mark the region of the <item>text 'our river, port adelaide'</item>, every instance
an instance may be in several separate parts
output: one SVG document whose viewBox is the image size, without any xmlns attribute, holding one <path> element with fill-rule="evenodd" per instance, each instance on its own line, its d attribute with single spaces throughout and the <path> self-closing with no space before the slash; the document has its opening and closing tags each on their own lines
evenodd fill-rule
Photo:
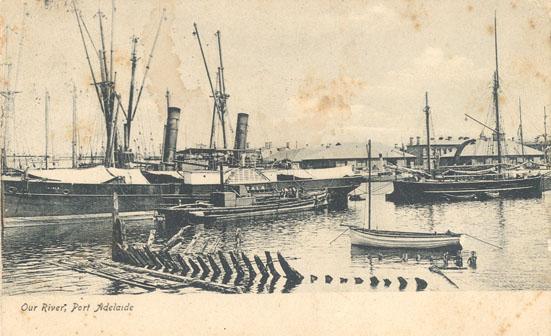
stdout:
<svg viewBox="0 0 551 336">
<path fill-rule="evenodd" d="M 30 312 L 61 312 L 65 313 L 82 312 L 130 312 L 134 310 L 134 305 L 128 303 L 124 304 L 103 302 L 95 304 L 85 303 L 87 304 L 77 303 L 76 302 L 69 304 L 66 303 L 62 304 L 58 304 L 42 303 L 37 305 L 35 304 L 24 303 L 20 306 L 21 311 Z"/>
</svg>

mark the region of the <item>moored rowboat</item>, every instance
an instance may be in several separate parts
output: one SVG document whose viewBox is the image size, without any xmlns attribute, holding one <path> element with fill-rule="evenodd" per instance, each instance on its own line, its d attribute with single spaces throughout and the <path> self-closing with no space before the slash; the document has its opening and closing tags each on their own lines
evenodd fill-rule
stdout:
<svg viewBox="0 0 551 336">
<path fill-rule="evenodd" d="M 415 232 L 393 231 L 372 230 L 356 227 L 350 227 L 350 236 L 352 245 L 368 247 L 387 248 L 400 248 L 423 249 L 456 248 L 461 248 L 460 241 L 461 234 L 455 233 L 449 231 L 445 233 L 425 233 Z"/>
</svg>

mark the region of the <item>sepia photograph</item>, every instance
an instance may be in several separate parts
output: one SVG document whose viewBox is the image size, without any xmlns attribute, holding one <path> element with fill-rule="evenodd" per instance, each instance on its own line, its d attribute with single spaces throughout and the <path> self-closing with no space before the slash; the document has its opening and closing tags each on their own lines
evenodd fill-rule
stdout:
<svg viewBox="0 0 551 336">
<path fill-rule="evenodd" d="M 551 2 L 535 0 L 488 1 L 372 0 L 330 1 L 22 0 L 0 2 L 0 117 L 2 334 L 50 335 L 96 335 L 179 334 L 168 321 L 186 318 L 186 334 L 262 334 L 262 322 L 272 326 L 265 334 L 382 334 L 386 335 L 441 334 L 548 334 L 551 330 L 551 160 Z M 409 306 L 410 316 L 427 318 L 417 330 L 378 319 Z M 383 326 L 364 328 L 363 314 L 376 318 Z M 190 313 L 221 318 L 190 322 Z M 248 314 L 258 320 L 249 327 L 228 316 L 245 320 Z M 300 327 L 312 319 L 319 324 L 313 329 Z M 461 330 L 464 320 L 473 319 L 469 331 Z M 346 317 L 332 326 L 340 308 Z M 107 323 L 137 330 L 107 328 Z M 149 312 L 155 317 L 139 328 Z M 67 326 L 46 327 L 54 320 Z"/>
</svg>

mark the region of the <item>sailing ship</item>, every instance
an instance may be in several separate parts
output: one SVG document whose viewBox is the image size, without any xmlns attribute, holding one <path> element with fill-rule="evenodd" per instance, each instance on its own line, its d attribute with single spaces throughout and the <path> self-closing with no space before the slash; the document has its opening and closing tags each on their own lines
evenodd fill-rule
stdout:
<svg viewBox="0 0 551 336">
<path fill-rule="evenodd" d="M 429 233 L 419 232 L 397 231 L 391 231 L 375 230 L 371 228 L 371 179 L 368 179 L 368 228 L 356 227 L 350 227 L 350 237 L 352 246 L 357 246 L 373 248 L 392 249 L 398 248 L 409 249 L 440 249 L 444 248 L 451 249 L 461 249 L 460 240 L 461 234 L 455 233 L 448 231 L 444 233 Z M 371 160 L 371 140 L 368 143 L 368 156 Z"/>
<path fill-rule="evenodd" d="M 112 194 L 118 193 L 120 212 L 137 212 L 150 211 L 162 206 L 189 203 L 208 200 L 212 192 L 225 188 L 231 190 L 245 188 L 252 194 L 292 187 L 300 188 L 305 191 L 327 191 L 329 203 L 346 204 L 348 194 L 362 183 L 360 177 L 338 177 L 319 179 L 282 181 L 278 178 L 269 178 L 253 169 L 246 169 L 258 178 L 239 179 L 230 177 L 244 173 L 238 166 L 230 170 L 222 171 L 223 160 L 214 164 L 214 171 L 179 171 L 176 153 L 180 109 L 170 104 L 170 96 L 167 92 L 167 121 L 165 125 L 162 159 L 155 171 L 129 167 L 134 166 L 133 154 L 129 147 L 132 121 L 136 114 L 154 50 L 165 14 L 161 15 L 139 90 L 134 88 L 137 38 L 132 37 L 131 64 L 131 79 L 128 106 L 124 109 L 115 74 L 113 56 L 113 36 L 111 30 L 111 52 L 107 51 L 103 25 L 104 15 L 98 11 L 100 43 L 94 45 L 84 18 L 73 1 L 74 11 L 94 87 L 105 123 L 106 145 L 103 165 L 89 168 L 17 171 L 10 176 L 2 175 L 3 217 L 77 216 L 84 214 L 96 214 L 109 213 L 112 208 Z M 211 146 L 215 151 L 214 136 L 214 120 L 218 116 L 224 127 L 227 114 L 225 85 L 223 79 L 222 55 L 220 45 L 220 33 L 217 32 L 220 60 L 216 93 L 206 66 L 214 101 L 213 126 L 211 133 Z M 239 115 L 234 155 L 238 156 L 246 148 L 246 117 Z M 125 118 L 122 150 L 118 150 L 117 121 L 123 114 Z M 224 173 L 219 179 L 203 179 L 217 174 L 218 168 Z M 99 71 L 93 66 L 92 59 L 99 60 Z M 198 28 L 194 25 L 196 36 L 200 44 Z M 224 130 L 224 149 L 227 144 Z M 200 43 L 201 52 L 205 61 L 203 49 Z M 49 157 L 47 150 L 44 159 Z"/>
<path fill-rule="evenodd" d="M 497 36 L 497 19 L 494 17 L 495 59 L 496 68 L 494 73 L 493 88 L 493 100 L 496 122 L 495 129 L 485 126 L 493 131 L 495 140 L 497 144 L 497 162 L 495 174 L 465 174 L 461 176 L 442 176 L 436 177 L 435 173 L 431 168 L 431 154 L 429 120 L 430 108 L 428 104 L 428 93 L 425 97 L 426 101 L 425 107 L 427 142 L 427 173 L 418 174 L 415 178 L 407 180 L 393 181 L 394 192 L 386 195 L 386 200 L 398 203 L 412 203 L 457 200 L 481 200 L 494 197 L 497 193 L 500 197 L 541 197 L 543 190 L 543 178 L 540 174 L 533 176 L 526 175 L 521 177 L 514 174 L 510 176 L 503 171 L 502 152 L 502 146 L 501 142 L 504 137 L 500 124 L 499 98 L 498 94 L 499 84 Z M 462 148 L 457 148 L 456 157 Z M 468 139 L 472 142 L 477 140 Z"/>
</svg>

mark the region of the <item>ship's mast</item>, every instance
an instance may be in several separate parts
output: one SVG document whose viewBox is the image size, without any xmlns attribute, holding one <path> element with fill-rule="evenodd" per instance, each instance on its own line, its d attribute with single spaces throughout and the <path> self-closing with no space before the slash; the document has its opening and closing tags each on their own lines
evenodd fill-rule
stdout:
<svg viewBox="0 0 551 336">
<path fill-rule="evenodd" d="M 548 144 L 547 131 L 547 118 L 546 109 L 544 105 L 544 144 L 543 149 L 546 163 L 547 161 L 547 164 L 549 160 L 548 159 L 549 153 L 547 152 L 549 148 Z"/>
<path fill-rule="evenodd" d="M 104 15 L 99 9 L 97 13 L 99 26 L 99 49 L 96 47 L 84 20 L 78 9 L 75 1 L 73 0 L 73 9 L 75 14 L 87 60 L 100 107 L 105 120 L 106 140 L 105 155 L 104 164 L 108 167 L 113 166 L 115 157 L 114 153 L 117 146 L 117 121 L 119 109 L 125 115 L 126 119 L 123 138 L 124 149 L 128 150 L 130 143 L 131 125 L 136 113 L 150 65 L 162 22 L 165 19 L 163 10 L 152 47 L 144 73 L 143 77 L 136 100 L 134 101 L 135 72 L 137 59 L 136 56 L 136 49 L 137 37 L 132 37 L 132 46 L 131 61 L 132 67 L 128 111 L 125 111 L 122 105 L 120 95 L 116 90 L 116 71 L 114 67 L 113 53 L 114 33 L 115 20 L 114 19 L 116 9 L 114 0 L 111 1 L 111 15 L 110 40 L 111 48 L 109 58 L 106 53 L 105 32 L 103 22 Z M 89 54 L 96 55 L 99 61 L 99 75 L 100 81 L 97 80 L 96 72 L 93 66 Z M 91 44 L 91 54 L 88 50 L 88 44 Z"/>
<path fill-rule="evenodd" d="M 225 88 L 222 57 L 220 31 L 217 31 L 215 35 L 217 39 L 219 59 L 219 65 L 216 73 L 217 77 L 215 82 L 216 88 L 214 86 L 209 70 L 196 23 L 194 23 L 194 31 L 193 33 L 196 37 L 198 41 L 203 61 L 206 71 L 211 91 L 212 97 L 214 102 L 212 116 L 211 132 L 209 144 L 209 148 L 216 148 L 216 115 L 220 121 L 222 129 L 223 147 L 225 150 L 227 147 L 227 141 L 225 117 L 226 117 L 226 101 L 229 96 L 225 93 Z"/>
<path fill-rule="evenodd" d="M 494 31 L 495 53 L 495 64 L 496 66 L 494 75 L 493 94 L 494 105 L 495 109 L 496 127 L 497 151 L 498 161 L 498 165 L 497 169 L 499 174 L 501 174 L 502 157 L 501 146 L 501 130 L 500 125 L 499 102 L 499 98 L 498 94 L 499 86 L 498 58 L 497 35 L 497 19 L 494 15 Z"/>
<path fill-rule="evenodd" d="M 222 58 L 221 37 L 220 31 L 217 31 L 216 34 L 218 44 L 219 56 L 218 78 L 219 82 L 219 90 L 218 94 L 220 103 L 219 104 L 220 109 L 219 110 L 219 116 L 221 121 L 222 127 L 223 139 L 224 149 L 228 148 L 227 147 L 226 127 L 225 123 L 226 105 L 226 100 L 229 96 L 225 93 L 224 70 Z"/>
<path fill-rule="evenodd" d="M 523 162 L 525 162 L 525 157 L 523 135 L 522 115 L 521 104 L 521 99 L 519 96 L 519 108 L 520 134 L 521 152 Z"/>
<path fill-rule="evenodd" d="M 371 165 L 372 154 L 371 143 L 371 139 L 369 139 L 368 142 L 368 149 L 367 147 L 368 153 L 368 230 L 371 230 L 371 197 L 372 192 L 371 188 L 372 174 L 371 176 L 372 170 Z"/>
<path fill-rule="evenodd" d="M 158 40 L 161 27 L 162 23 L 165 19 L 165 10 L 163 9 L 157 28 L 152 46 L 149 54 L 148 59 L 143 76 L 136 100 L 133 109 L 129 108 L 126 115 L 127 123 L 127 127 L 128 147 L 130 144 L 131 124 L 136 114 L 142 94 L 145 83 L 150 67 L 153 57 L 156 45 Z M 134 44 L 134 53 L 133 57 L 135 57 L 135 41 Z M 129 102 L 130 102 L 132 98 L 129 98 Z M 129 150 L 126 147 L 125 150 Z M 132 65 L 135 66 L 135 64 Z"/>
<path fill-rule="evenodd" d="M 45 102 L 44 100 L 45 106 L 45 151 L 44 155 L 45 163 L 45 168 L 47 171 L 48 167 L 48 161 L 49 153 L 48 155 L 49 145 L 49 101 L 50 97 L 48 91 L 46 91 L 45 94 Z"/>
<path fill-rule="evenodd" d="M 137 37 L 133 36 L 132 39 L 131 65 L 131 77 L 130 82 L 129 97 L 128 108 L 127 110 L 129 114 L 131 114 L 133 110 L 134 94 L 135 75 L 137 59 L 136 54 L 136 45 L 138 41 Z M 131 115 L 126 115 L 126 122 L 124 125 L 124 150 L 128 151 L 130 144 L 130 134 L 132 119 Z"/>
<path fill-rule="evenodd" d="M 211 149 L 215 147 L 215 117 L 218 110 L 219 110 L 218 105 L 218 100 L 210 74 L 210 72 L 207 64 L 205 55 L 196 23 L 194 23 L 194 30 L 193 35 L 196 36 L 199 46 L 205 68 L 211 91 L 212 96 L 214 101 L 213 113 L 209 146 Z"/>
<path fill-rule="evenodd" d="M 76 96 L 76 88 L 74 84 L 73 85 L 72 110 L 72 165 L 73 169 L 78 167 L 77 158 L 77 120 L 76 101 L 77 97 Z"/>
<path fill-rule="evenodd" d="M 6 24 L 4 32 L 4 49 L 3 76 L 4 86 L 0 94 L 4 98 L 3 105 L 3 116 L 2 141 L 1 145 L 3 150 L 4 159 L 4 163 L 7 164 L 7 157 L 10 152 L 13 157 L 13 168 L 16 164 L 16 148 L 17 142 L 15 141 L 16 129 L 15 96 L 20 92 L 16 90 L 18 82 L 19 66 L 21 57 L 22 45 L 23 45 L 26 5 L 24 5 L 23 21 L 22 25 L 21 34 L 18 45 L 17 60 L 15 75 L 15 79 L 12 81 L 11 75 L 14 64 L 10 60 L 8 54 L 8 40 L 10 27 Z M 8 168 L 4 165 L 4 169 Z"/>
<path fill-rule="evenodd" d="M 427 162 L 428 172 L 430 175 L 431 171 L 431 154 L 430 123 L 430 107 L 428 104 L 428 92 L 426 92 L 425 95 L 425 106 L 424 110 L 425 114 L 427 143 Z"/>
</svg>

